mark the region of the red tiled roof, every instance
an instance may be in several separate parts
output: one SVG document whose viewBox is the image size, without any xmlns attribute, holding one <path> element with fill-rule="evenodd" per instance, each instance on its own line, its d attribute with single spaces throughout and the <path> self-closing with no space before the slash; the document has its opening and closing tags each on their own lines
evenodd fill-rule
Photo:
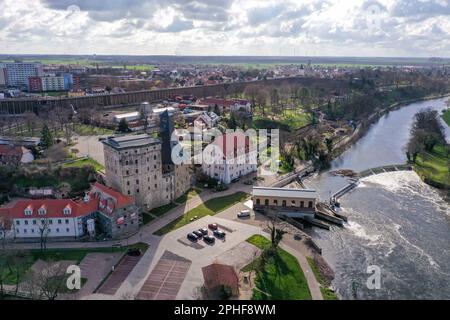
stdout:
<svg viewBox="0 0 450 320">
<path fill-rule="evenodd" d="M 245 150 L 245 153 L 247 153 L 253 149 L 253 144 L 250 140 L 248 136 L 247 136 L 241 132 L 232 133 L 224 134 L 220 136 L 216 137 L 212 144 L 218 147 L 222 152 L 225 158 L 231 157 L 235 157 L 239 154 L 241 154 Z M 234 149 L 234 155 L 226 149 L 231 145 Z M 244 148 L 245 145 L 245 149 Z"/>
<path fill-rule="evenodd" d="M 96 189 L 112 198 L 116 200 L 116 208 L 118 208 L 130 205 L 134 203 L 134 198 L 130 196 L 127 196 L 119 192 L 105 186 L 97 182 L 95 184 L 94 183 L 90 192 L 91 194 L 95 192 Z"/>
<path fill-rule="evenodd" d="M 20 199 L 3 207 L 0 208 L 0 216 L 5 217 L 9 217 L 9 219 L 32 218 L 49 218 L 80 217 L 99 210 L 99 204 L 102 198 L 106 195 L 109 199 L 106 203 L 108 208 L 115 209 L 130 205 L 134 203 L 134 199 L 109 188 L 98 183 L 95 183 L 92 187 L 87 201 L 82 200 L 78 201 L 70 199 Z M 37 214 L 40 208 L 45 208 L 46 212 L 45 216 Z M 64 211 L 65 208 L 71 208 L 71 215 L 65 215 Z M 32 212 L 32 215 L 25 215 L 25 209 L 29 208 Z M 101 193 L 103 197 L 99 197 Z"/>
<path fill-rule="evenodd" d="M 4 216 L 9 215 L 10 219 L 31 218 L 41 218 L 78 217 L 84 216 L 97 210 L 98 208 L 98 201 L 92 199 L 88 202 L 79 202 L 69 199 L 22 199 L 16 201 L 15 205 L 8 207 L 0 208 L 0 215 Z M 64 215 L 63 209 L 70 205 L 71 209 L 71 215 Z M 46 209 L 46 215 L 38 215 L 38 209 L 44 206 Z M 32 215 L 25 215 L 25 209 L 29 208 L 32 212 Z"/>
<path fill-rule="evenodd" d="M 234 289 L 238 289 L 239 280 L 235 270 L 232 266 L 214 263 L 208 266 L 202 268 L 202 271 L 204 279 L 205 287 L 209 289 L 213 289 L 217 287 L 222 285 L 230 287 Z"/>
<path fill-rule="evenodd" d="M 29 150 L 21 146 L 20 146 L 0 145 L 0 155 L 5 156 L 16 156 L 21 158 L 23 154 L 29 152 Z"/>
</svg>

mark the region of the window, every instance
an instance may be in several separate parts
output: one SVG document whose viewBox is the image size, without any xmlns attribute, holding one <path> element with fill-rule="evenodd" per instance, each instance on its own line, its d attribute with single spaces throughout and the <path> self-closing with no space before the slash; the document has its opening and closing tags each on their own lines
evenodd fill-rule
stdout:
<svg viewBox="0 0 450 320">
<path fill-rule="evenodd" d="M 126 174 L 127 175 L 129 175 L 129 171 L 127 169 Z"/>
<path fill-rule="evenodd" d="M 58 229 L 57 227 L 56 232 L 59 233 L 59 228 Z"/>
<path fill-rule="evenodd" d="M 49 224 L 53 224 L 53 220 L 50 219 L 49 222 Z"/>
<path fill-rule="evenodd" d="M 46 209 L 42 207 L 38 210 L 38 214 L 41 215 L 45 215 L 46 213 Z"/>
<path fill-rule="evenodd" d="M 135 170 L 136 174 L 138 174 L 138 169 Z"/>
<path fill-rule="evenodd" d="M 24 233 L 27 233 L 27 229 L 24 229 Z"/>
<path fill-rule="evenodd" d="M 67 224 L 69 224 L 69 219 L 66 219 L 65 222 Z"/>
<path fill-rule="evenodd" d="M 34 233 L 36 231 L 33 229 L 31 229 L 31 233 Z"/>
<path fill-rule="evenodd" d="M 36 225 L 36 220 L 33 220 L 33 225 Z"/>
<path fill-rule="evenodd" d="M 27 208 L 24 210 L 24 214 L 27 215 L 32 215 L 32 210 L 29 208 Z"/>
<path fill-rule="evenodd" d="M 20 221 L 18 219 L 16 222 L 16 225 L 20 225 Z"/>
<path fill-rule="evenodd" d="M 154 160 L 158 159 L 157 158 L 155 154 L 154 156 Z"/>
<path fill-rule="evenodd" d="M 128 182 L 127 180 L 127 186 L 131 185 L 130 184 L 129 180 Z"/>
<path fill-rule="evenodd" d="M 260 198 L 256 199 L 256 204 L 259 205 L 260 205 L 260 199 L 258 199 Z"/>
<path fill-rule="evenodd" d="M 286 205 L 286 200 L 283 200 L 282 202 L 282 206 L 285 207 L 286 207 L 287 203 Z"/>
<path fill-rule="evenodd" d="M 312 208 L 313 206 L 313 202 L 311 201 L 309 201 L 308 206 L 308 208 Z"/>
<path fill-rule="evenodd" d="M 304 201 L 301 201 L 300 203 L 300 207 L 303 208 L 304 208 Z"/>
<path fill-rule="evenodd" d="M 28 225 L 28 220 L 25 220 L 25 225 Z"/>
<path fill-rule="evenodd" d="M 139 189 L 136 189 L 136 192 L 139 193 L 140 192 Z"/>
<path fill-rule="evenodd" d="M 278 204 L 278 200 L 275 199 L 273 202 L 275 203 L 273 204 L 277 206 Z"/>
<path fill-rule="evenodd" d="M 60 219 L 58 219 L 58 224 L 62 224 L 62 220 Z M 57 230 L 58 230 L 58 229 L 57 228 Z"/>
<path fill-rule="evenodd" d="M 63 211 L 64 215 L 70 215 L 71 213 L 71 209 L 68 205 L 67 207 L 65 207 Z"/>
<path fill-rule="evenodd" d="M 128 195 L 131 195 L 131 191 L 129 189 L 128 191 Z"/>
<path fill-rule="evenodd" d="M 66 228 L 66 231 L 68 234 L 70 230 L 68 229 L 70 228 Z"/>
<path fill-rule="evenodd" d="M 138 164 L 138 160 L 135 160 L 135 164 L 137 165 Z"/>
<path fill-rule="evenodd" d="M 18 228 L 17 230 L 16 228 L 16 233 L 19 234 L 20 233 Z"/>
<path fill-rule="evenodd" d="M 155 188 L 157 188 L 157 184 L 155 184 Z"/>
<path fill-rule="evenodd" d="M 269 200 L 267 199 L 265 199 L 265 205 L 268 206 L 269 206 Z"/>
<path fill-rule="evenodd" d="M 127 161 L 125 161 L 125 165 L 128 165 L 130 163 Z"/>
<path fill-rule="evenodd" d="M 136 180 L 136 184 L 139 184 L 139 180 Z"/>
</svg>

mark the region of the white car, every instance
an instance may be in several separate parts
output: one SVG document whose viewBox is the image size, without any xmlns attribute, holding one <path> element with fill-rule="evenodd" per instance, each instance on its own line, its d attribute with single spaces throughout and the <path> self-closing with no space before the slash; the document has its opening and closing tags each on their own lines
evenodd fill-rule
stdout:
<svg viewBox="0 0 450 320">
<path fill-rule="evenodd" d="M 238 218 L 249 217 L 250 217 L 250 210 L 244 210 L 240 212 L 237 215 Z"/>
</svg>

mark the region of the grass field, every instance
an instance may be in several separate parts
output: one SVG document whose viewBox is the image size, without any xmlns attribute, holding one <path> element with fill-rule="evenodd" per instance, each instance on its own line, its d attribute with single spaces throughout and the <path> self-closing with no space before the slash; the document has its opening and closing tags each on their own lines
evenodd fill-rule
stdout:
<svg viewBox="0 0 450 320">
<path fill-rule="evenodd" d="M 177 207 L 177 204 L 173 203 L 170 203 L 150 210 L 150 214 L 151 213 L 156 216 L 159 217 L 163 215 L 169 211 Z"/>
<path fill-rule="evenodd" d="M 75 124 L 73 127 L 74 132 L 82 136 L 103 135 L 111 135 L 115 132 L 114 131 L 109 129 L 93 126 L 82 124 Z"/>
<path fill-rule="evenodd" d="M 443 120 L 446 122 L 449 127 L 450 127 L 450 109 L 449 109 L 445 111 L 442 116 Z"/>
<path fill-rule="evenodd" d="M 242 192 L 238 192 L 227 196 L 211 199 L 191 210 L 154 233 L 156 235 L 161 236 L 179 228 L 190 223 L 192 218 L 197 217 L 198 219 L 208 215 L 214 215 L 244 200 L 248 197 L 248 194 Z"/>
<path fill-rule="evenodd" d="M 253 290 L 253 295 L 252 299 L 257 300 L 311 300 L 311 296 L 307 282 L 302 270 L 296 258 L 281 248 L 277 248 L 277 253 L 273 256 L 269 257 L 265 265 L 263 272 L 258 272 L 255 283 L 257 288 Z M 255 235 L 246 240 L 250 243 L 261 249 L 268 249 L 271 245 L 270 241 L 261 235 Z M 255 261 L 243 268 L 243 271 L 252 269 L 256 263 Z"/>
<path fill-rule="evenodd" d="M 335 292 L 326 287 L 325 282 L 313 258 L 309 257 L 307 257 L 308 262 L 316 278 L 320 285 L 320 289 L 324 300 L 338 300 L 338 298 Z"/>
<path fill-rule="evenodd" d="M 62 166 L 67 168 L 70 167 L 82 167 L 87 166 L 89 165 L 94 167 L 96 171 L 104 171 L 104 166 L 98 163 L 98 162 L 91 158 L 86 158 L 88 159 L 83 159 L 68 163 L 66 163 Z"/>
<path fill-rule="evenodd" d="M 311 123 L 311 115 L 300 111 L 289 110 L 285 110 L 285 112 L 281 114 L 275 114 L 271 112 L 267 112 L 264 116 L 258 112 L 256 112 L 253 118 L 253 127 L 256 129 L 266 129 L 279 128 L 288 131 L 292 130 L 296 130 L 306 126 Z"/>
<path fill-rule="evenodd" d="M 176 199 L 175 202 L 181 204 L 185 203 L 188 200 L 198 195 L 202 192 L 202 189 L 198 188 L 193 188 L 190 190 L 185 194 Z"/>
<path fill-rule="evenodd" d="M 39 259 L 45 261 L 75 261 L 78 265 L 88 253 L 101 252 L 107 253 L 108 252 L 125 252 L 129 248 L 138 248 L 145 252 L 149 246 L 144 243 L 138 243 L 127 247 L 117 248 L 101 248 L 79 249 L 48 249 L 43 252 L 40 250 L 28 250 L 15 261 L 15 265 L 19 264 L 20 268 L 16 269 L 21 271 L 17 276 L 15 268 L 11 270 L 5 266 L 2 260 L 3 256 L 0 257 L 0 275 L 4 280 L 4 284 L 10 285 L 14 285 L 18 275 L 21 280 L 25 274 L 28 273 L 33 264 Z"/>
<path fill-rule="evenodd" d="M 439 187 L 450 189 L 450 158 L 446 150 L 446 146 L 439 145 L 434 147 L 432 153 L 423 153 L 418 155 L 416 162 L 415 169 L 416 171 L 426 183 Z"/>
</svg>

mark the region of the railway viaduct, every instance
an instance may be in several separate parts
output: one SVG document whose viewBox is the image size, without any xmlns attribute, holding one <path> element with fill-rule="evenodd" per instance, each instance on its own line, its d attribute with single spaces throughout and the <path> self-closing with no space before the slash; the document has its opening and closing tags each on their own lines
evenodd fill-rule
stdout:
<svg viewBox="0 0 450 320">
<path fill-rule="evenodd" d="M 279 85 L 283 83 L 297 84 L 307 87 L 317 86 L 321 88 L 336 89 L 342 88 L 346 82 L 341 80 L 295 77 L 283 78 L 245 82 L 227 83 L 215 85 L 161 89 L 155 90 L 128 92 L 124 93 L 67 98 L 36 98 L 14 99 L 6 99 L 0 100 L 0 114 L 20 114 L 26 112 L 33 112 L 37 114 L 41 108 L 52 108 L 65 107 L 69 108 L 72 104 L 75 108 L 94 107 L 101 107 L 108 108 L 124 106 L 141 103 L 142 101 L 155 102 L 174 97 L 175 95 L 192 94 L 198 97 L 219 96 L 224 96 L 243 92 L 247 86 L 252 84 L 271 85 Z"/>
</svg>

